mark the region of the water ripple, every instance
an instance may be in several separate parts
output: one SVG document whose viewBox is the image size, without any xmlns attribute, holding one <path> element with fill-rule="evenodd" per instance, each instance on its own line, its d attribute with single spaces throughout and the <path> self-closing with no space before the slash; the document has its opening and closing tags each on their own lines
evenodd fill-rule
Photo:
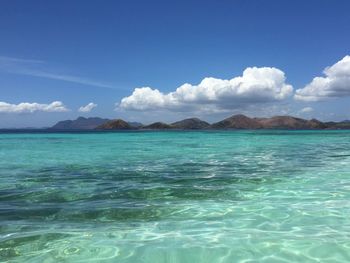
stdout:
<svg viewBox="0 0 350 263">
<path fill-rule="evenodd" d="M 182 132 L 71 134 L 0 134 L 0 262 L 219 262 L 350 262 L 350 131 L 242 131 L 238 132 Z"/>
</svg>

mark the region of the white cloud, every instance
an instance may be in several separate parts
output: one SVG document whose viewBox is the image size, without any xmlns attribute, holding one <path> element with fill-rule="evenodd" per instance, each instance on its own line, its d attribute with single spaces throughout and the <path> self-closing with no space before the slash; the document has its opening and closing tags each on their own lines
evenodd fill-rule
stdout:
<svg viewBox="0 0 350 263">
<path fill-rule="evenodd" d="M 315 110 L 311 107 L 306 107 L 302 109 L 299 111 L 302 113 L 310 113 L 314 111 Z"/>
<path fill-rule="evenodd" d="M 119 108 L 129 110 L 160 110 L 164 109 L 177 111 L 198 110 L 207 107 L 213 107 L 217 109 L 232 109 L 257 103 L 263 103 L 277 101 L 281 101 L 289 97 L 293 92 L 293 87 L 285 82 L 286 78 L 284 72 L 276 68 L 266 67 L 259 68 L 255 67 L 250 67 L 245 69 L 242 76 L 237 77 L 227 80 L 212 78 L 205 78 L 198 85 L 184 84 L 172 92 L 165 94 L 158 90 L 148 87 L 136 88 L 130 97 L 124 97 L 118 105 Z"/>
<path fill-rule="evenodd" d="M 330 67 L 325 68 L 323 72 L 325 75 L 325 77 L 315 77 L 312 82 L 305 86 L 304 88 L 296 90 L 295 99 L 305 101 L 317 101 L 324 100 L 332 98 L 341 97 L 345 97 L 350 96 L 350 56 L 348 55 L 341 60 L 336 63 Z"/>
<path fill-rule="evenodd" d="M 89 112 L 93 109 L 97 107 L 97 104 L 96 104 L 92 102 L 90 103 L 85 106 L 80 107 L 78 110 L 80 112 Z"/>
<path fill-rule="evenodd" d="M 47 104 L 32 103 L 24 102 L 17 104 L 12 104 L 4 102 L 0 102 L 0 113 L 32 113 L 40 111 L 43 112 L 64 112 L 68 111 L 68 110 L 64 104 L 60 101 L 54 101 L 53 103 Z"/>
</svg>

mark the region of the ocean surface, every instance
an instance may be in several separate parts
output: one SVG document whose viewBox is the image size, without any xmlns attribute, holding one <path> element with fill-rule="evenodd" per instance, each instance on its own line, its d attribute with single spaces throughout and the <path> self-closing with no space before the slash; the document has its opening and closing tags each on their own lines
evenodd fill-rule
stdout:
<svg viewBox="0 0 350 263">
<path fill-rule="evenodd" d="M 107 262 L 130 263 L 187 262 L 191 263 L 252 262 L 350 262 L 350 131 L 258 131 L 182 132 L 165 132 L 73 133 L 34 133 L 0 134 L 0 262 Z"/>
</svg>

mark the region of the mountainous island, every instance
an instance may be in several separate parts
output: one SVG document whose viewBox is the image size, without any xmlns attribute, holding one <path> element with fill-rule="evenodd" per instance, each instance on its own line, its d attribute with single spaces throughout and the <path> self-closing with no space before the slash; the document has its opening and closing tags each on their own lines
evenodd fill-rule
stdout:
<svg viewBox="0 0 350 263">
<path fill-rule="evenodd" d="M 69 130 L 79 129 L 83 130 L 87 129 L 94 129 L 98 126 L 104 124 L 111 120 L 95 117 L 88 118 L 80 117 L 75 120 L 67 120 L 61 121 L 52 126 L 51 129 L 62 130 L 70 129 Z"/>
<path fill-rule="evenodd" d="M 144 125 L 138 122 L 130 122 L 120 119 L 116 119 L 112 120 L 95 117 L 88 118 L 80 117 L 75 120 L 69 120 L 61 121 L 48 129 L 53 130 L 133 130 L 216 130 L 239 129 L 250 129 L 254 130 L 261 129 L 277 129 L 300 130 L 342 129 L 350 129 L 350 121 L 334 122 L 322 122 L 316 119 L 308 120 L 291 116 L 277 116 L 266 118 L 251 118 L 241 114 L 237 114 L 212 124 L 197 118 L 190 118 L 168 124 L 163 122 L 156 122 L 148 125 Z"/>
</svg>

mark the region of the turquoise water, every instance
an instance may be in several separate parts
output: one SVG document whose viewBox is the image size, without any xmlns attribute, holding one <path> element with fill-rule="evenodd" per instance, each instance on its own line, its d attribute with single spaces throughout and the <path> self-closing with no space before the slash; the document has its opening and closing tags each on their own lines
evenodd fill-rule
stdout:
<svg viewBox="0 0 350 263">
<path fill-rule="evenodd" d="M 191 262 L 350 262 L 350 131 L 227 131 L 223 132 L 142 132 L 67 134 L 0 134 L 0 262 L 152 262 Z"/>
</svg>

